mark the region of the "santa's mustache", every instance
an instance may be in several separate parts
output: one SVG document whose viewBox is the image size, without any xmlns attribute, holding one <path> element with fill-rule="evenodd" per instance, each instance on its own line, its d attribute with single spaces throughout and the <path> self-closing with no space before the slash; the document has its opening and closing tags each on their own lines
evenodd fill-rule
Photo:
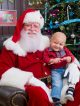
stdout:
<svg viewBox="0 0 80 106">
<path fill-rule="evenodd" d="M 25 31 L 25 34 L 30 37 L 33 37 L 37 35 L 39 33 L 35 31 L 30 32 L 32 31 Z"/>
</svg>

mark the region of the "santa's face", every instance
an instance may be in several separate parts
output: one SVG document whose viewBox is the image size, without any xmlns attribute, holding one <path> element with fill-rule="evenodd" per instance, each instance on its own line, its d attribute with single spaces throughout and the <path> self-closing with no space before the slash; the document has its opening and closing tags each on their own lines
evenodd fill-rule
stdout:
<svg viewBox="0 0 80 106">
<path fill-rule="evenodd" d="M 21 47 L 27 52 L 34 52 L 38 50 L 39 50 L 40 43 L 41 39 L 41 33 L 40 32 L 36 32 L 36 34 L 31 33 L 33 34 L 28 34 L 28 32 L 23 29 L 22 29 L 21 33 L 21 37 L 19 42 Z"/>
<path fill-rule="evenodd" d="M 35 34 L 36 34 L 40 32 L 40 24 L 36 22 L 30 22 L 26 24 L 25 22 L 23 29 L 30 35 Z"/>
</svg>

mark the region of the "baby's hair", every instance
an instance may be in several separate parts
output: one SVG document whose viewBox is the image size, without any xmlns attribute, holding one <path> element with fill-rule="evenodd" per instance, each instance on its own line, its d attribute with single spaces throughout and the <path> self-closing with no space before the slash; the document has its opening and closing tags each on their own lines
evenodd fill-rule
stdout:
<svg viewBox="0 0 80 106">
<path fill-rule="evenodd" d="M 51 40 L 57 36 L 61 37 L 60 36 L 67 38 L 66 37 L 66 35 L 62 32 L 54 32 L 56 33 L 52 33 L 52 35 L 50 39 Z"/>
</svg>

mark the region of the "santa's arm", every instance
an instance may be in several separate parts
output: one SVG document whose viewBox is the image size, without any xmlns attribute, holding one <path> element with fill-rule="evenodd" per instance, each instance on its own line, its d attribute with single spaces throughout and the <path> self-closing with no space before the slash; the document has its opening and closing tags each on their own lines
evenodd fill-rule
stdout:
<svg viewBox="0 0 80 106">
<path fill-rule="evenodd" d="M 17 87 L 19 85 L 21 85 L 22 82 L 23 86 L 23 87 L 21 87 L 22 89 L 24 86 L 33 75 L 31 72 L 25 72 L 25 70 L 22 70 L 17 67 L 18 65 L 18 59 L 17 61 L 18 58 L 16 54 L 15 56 L 13 52 L 8 50 L 4 47 L 2 50 L 2 52 L 0 56 L 0 75 L 1 79 L 0 84 L 4 83 L 2 84 L 6 85 L 5 84 L 9 85 L 7 84 Z M 15 86 L 16 84 L 17 86 Z M 18 82 L 18 85 L 17 84 Z"/>
<path fill-rule="evenodd" d="M 50 102 L 52 102 L 52 100 L 50 96 L 50 92 L 48 87 L 41 81 L 39 79 L 35 78 L 31 72 L 27 72 L 18 68 L 16 68 L 15 63 L 18 64 L 14 61 L 16 61 L 16 58 L 14 54 L 13 55 L 11 51 L 8 51 L 4 48 L 1 55 L 0 66 L 0 74 L 1 76 L 0 85 L 6 85 L 20 88 L 25 90 L 25 85 L 29 85 L 36 86 L 40 87 L 44 90 L 48 97 Z"/>
<path fill-rule="evenodd" d="M 5 47 L 4 46 L 0 55 L 0 75 L 1 77 L 3 73 L 9 69 L 13 67 L 16 67 L 17 62 L 15 65 L 15 62 L 16 58 L 11 51 L 7 51 Z"/>
</svg>

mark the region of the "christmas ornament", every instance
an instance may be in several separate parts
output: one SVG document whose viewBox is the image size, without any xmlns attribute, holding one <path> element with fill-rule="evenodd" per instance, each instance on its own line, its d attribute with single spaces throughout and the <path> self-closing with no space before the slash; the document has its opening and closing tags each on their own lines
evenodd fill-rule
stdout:
<svg viewBox="0 0 80 106">
<path fill-rule="evenodd" d="M 69 20 L 70 19 L 69 16 L 69 11 L 71 8 L 71 6 L 69 4 L 67 7 L 67 19 Z"/>
<path fill-rule="evenodd" d="M 9 0 L 9 2 L 14 3 L 14 0 Z"/>
<path fill-rule="evenodd" d="M 45 25 L 44 26 L 44 30 L 48 30 L 47 26 L 47 22 L 48 18 L 47 20 L 49 8 L 49 4 L 48 0 L 45 1 L 44 14 L 44 21 Z"/>
<path fill-rule="evenodd" d="M 44 16 L 44 21 L 46 24 L 47 18 L 47 16 L 49 5 L 48 1 L 46 0 L 45 5 Z"/>
<path fill-rule="evenodd" d="M 71 35 L 71 38 L 75 38 L 75 34 L 73 32 Z"/>
<path fill-rule="evenodd" d="M 56 20 L 55 23 L 56 24 L 60 23 Z"/>
<path fill-rule="evenodd" d="M 58 12 L 59 14 L 59 9 L 56 9 L 50 12 L 50 15 L 51 13 L 53 17 L 57 17 Z"/>
<path fill-rule="evenodd" d="M 62 32 L 65 28 L 64 26 L 63 26 L 61 26 L 59 27 Z"/>
</svg>

